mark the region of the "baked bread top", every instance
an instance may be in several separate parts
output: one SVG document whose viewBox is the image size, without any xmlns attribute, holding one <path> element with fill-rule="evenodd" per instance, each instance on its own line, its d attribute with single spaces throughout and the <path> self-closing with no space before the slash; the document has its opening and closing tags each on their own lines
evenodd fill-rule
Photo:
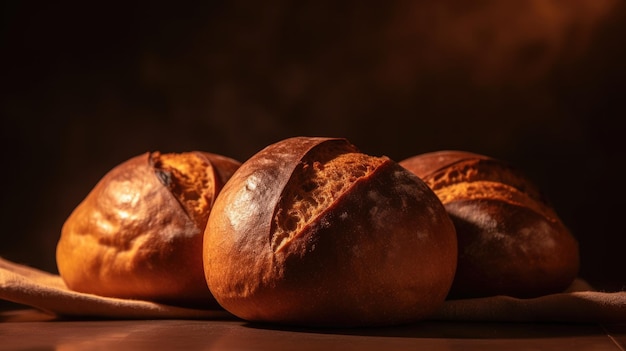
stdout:
<svg viewBox="0 0 626 351">
<path fill-rule="evenodd" d="M 119 165 L 106 174 L 66 220 L 57 247 L 57 263 L 60 274 L 71 290 L 111 297 L 142 299 L 174 304 L 217 307 L 206 285 L 202 265 L 202 237 L 215 197 L 229 177 L 239 167 L 239 162 L 219 155 L 203 152 L 174 153 L 164 154 L 153 152 L 134 157 Z"/>
</svg>

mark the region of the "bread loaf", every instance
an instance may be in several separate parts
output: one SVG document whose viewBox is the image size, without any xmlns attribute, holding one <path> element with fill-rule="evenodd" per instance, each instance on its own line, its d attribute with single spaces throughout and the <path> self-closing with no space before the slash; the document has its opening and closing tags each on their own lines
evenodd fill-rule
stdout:
<svg viewBox="0 0 626 351">
<path fill-rule="evenodd" d="M 519 297 L 533 297 L 563 291 L 572 283 L 578 273 L 579 263 L 578 243 L 534 183 L 520 171 L 501 161 L 482 155 L 459 151 L 441 151 L 414 156 L 400 162 L 402 166 L 415 173 L 431 187 L 445 206 L 456 227 L 459 254 L 457 272 L 449 297 L 453 298 L 504 295 Z"/>
<path fill-rule="evenodd" d="M 207 286 L 204 277 L 202 259 L 202 240 L 204 229 L 216 195 L 241 163 L 219 155 L 202 152 L 191 152 L 178 154 L 153 152 L 134 157 L 119 165 L 106 174 L 66 220 L 57 247 L 56 255 L 59 272 L 69 288 L 76 291 L 112 297 L 148 300 L 172 304 L 214 308 L 218 307 Z"/>
<path fill-rule="evenodd" d="M 454 227 L 437 197 L 420 179 L 388 158 L 370 156 L 362 153 L 345 139 L 296 137 L 278 142 L 265 148 L 249 159 L 238 169 L 217 198 L 205 232 L 204 257 L 206 278 L 213 295 L 224 308 L 239 317 L 250 321 L 319 326 L 356 326 L 397 324 L 419 320 L 434 312 L 444 301 L 453 279 L 457 254 Z"/>
</svg>

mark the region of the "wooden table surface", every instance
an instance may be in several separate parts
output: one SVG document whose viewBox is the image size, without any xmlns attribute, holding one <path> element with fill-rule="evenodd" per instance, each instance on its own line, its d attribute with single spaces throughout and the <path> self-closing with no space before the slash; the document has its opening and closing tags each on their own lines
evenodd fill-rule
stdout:
<svg viewBox="0 0 626 351">
<path fill-rule="evenodd" d="M 276 327 L 252 324 L 236 319 L 228 319 L 216 321 L 192 320 L 61 320 L 34 310 L 25 309 L 0 312 L 0 350 L 151 350 L 325 350 L 359 351 L 376 350 L 528 350 L 595 350 L 626 351 L 626 324 L 607 325 L 583 324 L 472 323 L 424 322 L 410 325 L 382 328 L 342 329 L 317 329 Z"/>
</svg>

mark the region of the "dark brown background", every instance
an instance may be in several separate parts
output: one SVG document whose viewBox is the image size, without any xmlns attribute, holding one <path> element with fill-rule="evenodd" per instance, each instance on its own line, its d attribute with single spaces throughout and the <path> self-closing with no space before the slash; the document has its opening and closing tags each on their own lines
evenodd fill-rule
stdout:
<svg viewBox="0 0 626 351">
<path fill-rule="evenodd" d="M 361 1 L 344 2 L 322 1 L 208 2 L 202 5 L 89 5 L 76 2 L 46 3 L 2 2 L 2 196 L 0 256 L 55 272 L 54 248 L 64 219 L 102 176 L 115 165 L 145 151 L 177 152 L 198 149 L 222 154 L 243 160 L 268 144 L 293 135 L 345 136 L 365 152 L 399 160 L 418 153 L 444 149 L 461 149 L 487 154 L 507 161 L 526 171 L 544 190 L 581 243 L 582 276 L 603 290 L 626 288 L 624 215 L 626 192 L 622 184 L 626 75 L 626 6 L 621 0 L 535 1 L 478 1 L 468 4 L 452 1 L 420 1 L 398 0 L 370 6 Z"/>
</svg>

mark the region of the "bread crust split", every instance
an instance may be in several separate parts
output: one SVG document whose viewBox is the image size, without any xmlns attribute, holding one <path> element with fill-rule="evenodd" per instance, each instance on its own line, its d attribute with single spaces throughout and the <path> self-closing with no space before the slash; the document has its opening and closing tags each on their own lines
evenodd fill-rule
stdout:
<svg viewBox="0 0 626 351">
<path fill-rule="evenodd" d="M 207 287 L 204 277 L 202 259 L 202 238 L 207 219 L 216 195 L 239 165 L 238 161 L 220 155 L 197 151 L 178 154 L 153 152 L 134 157 L 117 166 L 105 175 L 70 215 L 64 224 L 57 248 L 56 254 L 59 273 L 69 288 L 76 291 L 111 297 L 148 300 L 177 305 L 213 308 L 219 308 Z"/>
<path fill-rule="evenodd" d="M 540 296 L 564 291 L 577 276 L 580 262 L 578 244 L 575 238 L 561 220 L 552 206 L 534 183 L 519 170 L 499 160 L 486 156 L 467 152 L 450 150 L 416 155 L 400 162 L 400 164 L 420 177 L 432 188 L 444 205 L 455 225 L 458 238 L 459 257 L 456 276 L 449 298 L 460 298 L 505 295 L 524 298 Z"/>
<path fill-rule="evenodd" d="M 217 198 L 205 232 L 204 251 L 205 272 L 208 285 L 219 303 L 230 312 L 248 321 L 317 326 L 353 326 L 388 325 L 417 321 L 431 314 L 443 303 L 454 277 L 457 254 L 454 227 L 443 206 L 432 191 L 417 177 L 386 157 L 373 157 L 362 153 L 345 139 L 298 137 L 280 141 L 267 147 L 249 159 L 238 169 Z"/>
</svg>

